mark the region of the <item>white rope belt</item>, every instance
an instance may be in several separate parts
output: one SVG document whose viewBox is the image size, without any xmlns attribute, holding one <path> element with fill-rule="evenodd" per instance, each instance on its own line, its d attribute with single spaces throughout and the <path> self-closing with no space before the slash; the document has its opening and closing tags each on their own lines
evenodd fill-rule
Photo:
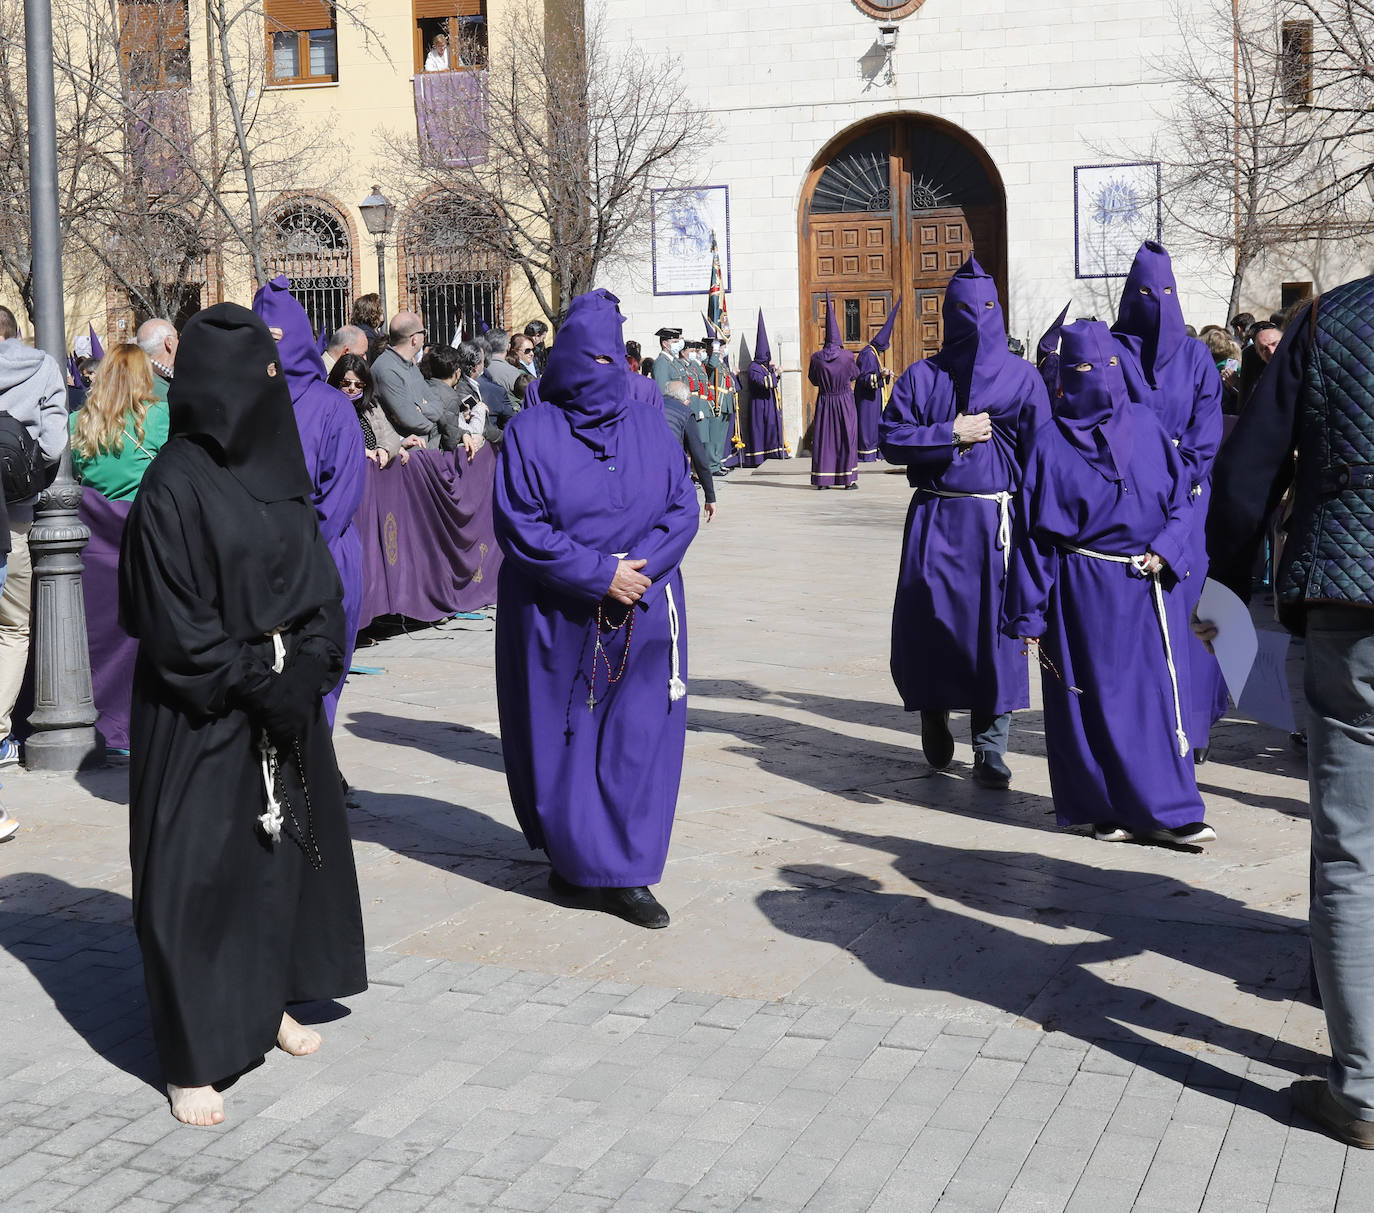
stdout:
<svg viewBox="0 0 1374 1213">
<path fill-rule="evenodd" d="M 671 582 L 665 586 L 669 622 L 671 646 L 671 667 L 669 687 L 670 701 L 675 702 L 685 697 L 687 693 L 687 686 L 680 676 L 679 636 L 680 626 L 678 610 Z"/>
<path fill-rule="evenodd" d="M 1094 559 L 1132 566 L 1150 581 L 1153 600 L 1163 640 L 1167 668 L 1170 678 L 1176 728 L 1175 733 L 1180 757 L 1185 757 L 1189 754 L 1190 744 L 1183 725 L 1180 692 L 1178 675 L 1173 655 L 1162 584 L 1158 573 L 1147 572 L 1144 567 L 1145 555 L 1125 555 L 1099 552 L 1064 542 L 1063 549 L 1070 552 Z"/>
<path fill-rule="evenodd" d="M 274 842 L 281 838 L 283 816 L 275 790 L 278 761 L 276 748 L 265 731 L 258 742 L 262 773 L 267 803 L 267 809 L 257 819 L 265 834 Z M 284 669 L 285 659 L 285 649 L 279 629 L 271 634 L 274 656 L 272 670 L 274 675 L 280 675 Z"/>
<path fill-rule="evenodd" d="M 960 492 L 948 491 L 926 487 L 919 487 L 917 491 L 949 499 L 967 498 L 992 501 L 997 503 L 999 518 L 996 546 L 1003 553 L 1004 573 L 1008 571 L 1011 539 L 1011 519 L 1010 504 L 1013 496 L 1009 490 L 990 493 Z"/>
</svg>

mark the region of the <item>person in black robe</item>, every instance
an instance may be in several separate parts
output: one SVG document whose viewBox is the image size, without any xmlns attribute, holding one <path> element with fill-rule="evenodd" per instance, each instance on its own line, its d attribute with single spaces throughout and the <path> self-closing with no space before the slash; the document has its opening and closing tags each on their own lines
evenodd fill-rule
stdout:
<svg viewBox="0 0 1374 1213">
<path fill-rule="evenodd" d="M 245 308 L 225 303 L 199 313 L 185 326 L 170 395 L 170 437 L 150 467 L 129 515 L 119 559 L 119 610 L 122 627 L 140 641 L 131 694 L 130 844 L 135 929 L 142 952 L 153 1032 L 175 1117 L 188 1124 L 213 1125 L 225 1119 L 219 1086 L 260 1062 L 274 1044 L 297 1056 L 316 1051 L 320 1037 L 285 1013 L 289 1004 L 351 995 L 366 988 L 361 909 L 340 780 L 321 699 L 340 679 L 345 646 L 342 585 L 311 506 L 311 485 L 277 349 L 264 322 Z"/>
</svg>

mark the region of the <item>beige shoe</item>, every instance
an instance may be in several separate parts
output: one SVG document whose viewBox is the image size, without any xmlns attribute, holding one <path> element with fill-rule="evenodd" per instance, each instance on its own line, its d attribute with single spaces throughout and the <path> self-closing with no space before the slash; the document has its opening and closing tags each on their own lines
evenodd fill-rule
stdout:
<svg viewBox="0 0 1374 1213">
<path fill-rule="evenodd" d="M 1361 1119 L 1346 1111 L 1333 1095 L 1325 1079 L 1295 1081 L 1289 1088 L 1290 1100 L 1296 1109 L 1332 1136 L 1348 1145 L 1363 1149 L 1374 1149 L 1374 1121 Z"/>
</svg>

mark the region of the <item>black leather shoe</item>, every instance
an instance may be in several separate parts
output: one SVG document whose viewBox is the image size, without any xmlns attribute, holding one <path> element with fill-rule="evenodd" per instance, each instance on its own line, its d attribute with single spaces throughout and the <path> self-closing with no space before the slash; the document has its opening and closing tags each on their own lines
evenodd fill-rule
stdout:
<svg viewBox="0 0 1374 1213">
<path fill-rule="evenodd" d="M 948 725 L 948 713 L 943 711 L 933 712 L 921 711 L 921 743 L 923 753 L 931 767 L 939 771 L 947 768 L 952 760 L 954 752 L 954 741 Z"/>
<path fill-rule="evenodd" d="M 622 888 L 606 888 L 601 890 L 600 908 L 633 924 L 650 929 L 660 929 L 669 926 L 669 915 L 646 886 Z"/>
<path fill-rule="evenodd" d="M 973 778 L 981 786 L 988 789 L 1001 790 L 1008 788 L 1011 780 L 1011 772 L 1000 753 L 992 751 L 982 751 L 975 754 Z"/>
</svg>

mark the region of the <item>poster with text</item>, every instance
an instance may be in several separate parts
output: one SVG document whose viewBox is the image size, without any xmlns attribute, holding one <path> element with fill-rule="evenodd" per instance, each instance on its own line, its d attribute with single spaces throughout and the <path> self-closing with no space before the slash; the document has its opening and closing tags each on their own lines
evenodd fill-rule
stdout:
<svg viewBox="0 0 1374 1213">
<path fill-rule="evenodd" d="M 1108 165 L 1081 166 L 1075 167 L 1075 276 L 1081 279 L 1125 276 L 1142 242 L 1161 238 L 1160 167 L 1157 161 Z"/>
<path fill-rule="evenodd" d="M 712 267 L 711 238 L 714 231 L 719 247 L 726 291 L 730 291 L 731 275 L 728 186 L 654 189 L 651 213 L 654 295 L 705 294 L 710 288 Z"/>
</svg>

